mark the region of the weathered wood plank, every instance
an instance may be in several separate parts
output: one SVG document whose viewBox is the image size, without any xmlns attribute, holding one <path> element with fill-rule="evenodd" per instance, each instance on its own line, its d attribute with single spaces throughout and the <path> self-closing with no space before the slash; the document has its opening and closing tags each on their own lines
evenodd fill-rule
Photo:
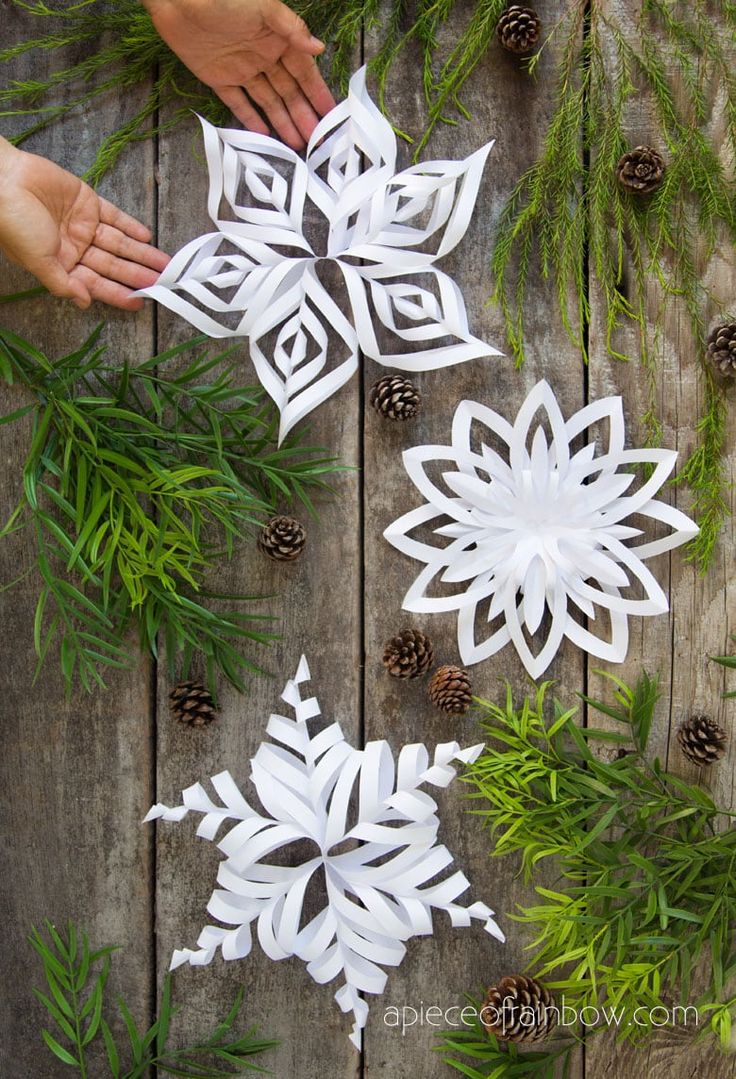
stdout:
<svg viewBox="0 0 736 1079">
<path fill-rule="evenodd" d="M 709 662 L 707 657 L 733 651 L 730 639 L 736 614 L 736 589 L 734 585 L 734 530 L 732 516 L 725 528 L 708 575 L 701 576 L 681 548 L 647 563 L 669 595 L 670 616 L 631 620 L 631 641 L 624 665 L 590 664 L 590 689 L 593 697 L 611 693 L 591 668 L 608 669 L 632 684 L 643 669 L 660 673 L 663 695 L 651 735 L 650 752 L 676 774 L 701 783 L 722 806 L 732 806 L 735 763 L 733 708 L 721 699 L 725 681 L 723 669 Z M 675 298 L 664 299 L 653 282 L 649 289 L 647 310 L 649 336 L 658 331 L 661 355 L 655 377 L 658 414 L 663 420 L 662 446 L 679 450 L 678 467 L 682 467 L 697 442 L 695 426 L 702 409 L 703 390 L 698 361 L 699 343 L 694 340 L 684 305 Z M 627 1044 L 616 1045 L 613 1035 L 592 1038 L 586 1053 L 586 1068 L 591 1075 L 631 1075 L 677 1079 L 700 1075 L 715 1079 L 734 1076 L 736 1065 L 733 1058 L 720 1052 L 711 1036 L 692 1046 L 693 1027 L 663 1027 L 644 1053 Z M 630 326 L 620 331 L 615 345 L 633 360 L 626 364 L 606 357 L 603 301 L 595 280 L 591 277 L 590 399 L 617 392 L 623 395 L 629 445 L 643 446 L 646 435 L 640 418 L 647 401 L 647 374 L 640 365 L 638 336 Z M 696 712 L 714 716 L 731 734 L 729 755 L 708 773 L 689 764 L 681 754 L 674 734 L 680 722 Z M 723 238 L 710 261 L 700 250 L 699 263 L 704 282 L 716 298 L 728 306 L 736 280 L 732 245 Z M 648 142 L 665 152 L 657 137 L 660 127 L 650 95 L 642 93 L 630 101 L 625 124 L 631 146 Z M 637 43 L 636 21 L 642 5 L 636 0 L 618 0 L 610 5 L 610 14 Z M 693 502 L 689 491 L 683 486 L 669 487 L 658 496 L 689 513 Z M 736 424 L 731 411 L 728 426 L 728 476 L 733 476 Z M 709 128 L 716 141 L 724 139 L 720 102 L 715 102 Z M 715 320 L 715 304 L 707 312 Z M 677 67 L 669 72 L 677 79 Z"/>
<path fill-rule="evenodd" d="M 0 1017 L 0 1072 L 43 1079 L 69 1072 L 42 1047 L 39 1029 L 46 1015 L 30 993 L 32 985 L 41 985 L 40 967 L 25 939 L 31 925 L 48 917 L 61 926 L 70 918 L 86 928 L 93 944 L 116 943 L 126 949 L 114 965 L 110 986 L 112 994 L 123 993 L 138 1019 L 149 1021 L 152 979 L 151 868 L 152 837 L 139 827 L 141 812 L 151 797 L 152 746 L 150 741 L 149 670 L 145 661 L 132 671 L 109 677 L 109 691 L 89 696 L 79 689 L 66 701 L 54 651 L 34 686 L 33 617 L 39 581 L 33 572 L 13 589 L 0 594 L 3 628 L 0 650 L 4 686 L 2 710 L 3 742 L 0 781 L 5 792 L 2 808 L 5 862 L 0 886 L 7 933 L 3 980 L 5 1006 Z M 107 338 L 118 356 L 124 352 L 134 360 L 149 356 L 153 337 L 151 311 L 135 315 L 115 313 L 96 305 L 85 315 L 66 302 L 43 298 L 0 309 L 0 320 L 55 357 L 81 343 L 100 319 L 109 319 Z M 137 91 L 122 100 L 108 99 L 91 115 L 73 118 L 36 138 L 27 146 L 79 174 L 89 164 L 106 130 L 122 122 L 139 100 Z M 122 158 L 114 176 L 103 184 L 104 194 L 141 219 L 151 222 L 153 207 L 153 147 L 141 145 Z M 3 524 L 21 496 L 21 464 L 27 455 L 29 426 L 24 423 L 0 427 L 0 514 Z M 0 544 L 0 578 L 4 585 L 31 567 L 33 544 L 28 532 L 20 532 Z M 38 22 L 10 4 L 2 4 L 2 44 L 38 33 Z M 15 65 L 16 77 L 46 76 L 59 54 L 31 55 Z M 2 293 L 6 294 L 33 286 L 30 276 L 1 261 Z M 16 388 L 2 388 L 3 412 L 18 407 L 22 393 Z M 7 119 L 1 133 L 12 133 Z"/>
<path fill-rule="evenodd" d="M 230 565 L 219 570 L 212 586 L 220 591 L 268 597 L 252 607 L 273 614 L 281 641 L 253 653 L 272 677 L 253 678 L 244 697 L 222 682 L 219 686 L 221 718 L 204 731 L 183 730 L 169 715 L 167 701 L 170 684 L 163 669 L 158 673 L 157 797 L 172 804 L 183 787 L 228 768 L 254 805 L 258 801 L 249 783 L 250 759 L 264 739 L 268 716 L 285 708 L 280 696 L 286 681 L 294 675 L 302 652 L 307 656 L 313 678 L 304 695 L 317 695 L 325 719 L 339 721 L 347 736 L 360 744 L 361 611 L 359 474 L 352 470 L 336 479 L 334 499 L 318 499 L 320 520 L 312 523 L 302 507 L 282 507 L 306 522 L 309 542 L 302 559 L 290 565 L 275 565 L 257 550 L 255 531 L 246 534 Z M 351 1026 L 332 998 L 338 985 L 317 986 L 297 958 L 275 964 L 264 955 L 254 934 L 253 952 L 242 962 L 224 962 L 219 956 L 206 968 L 182 968 L 175 973 L 177 993 L 188 1002 L 182 1018 L 188 1033 L 207 1029 L 226 1013 L 239 986 L 246 986 L 245 1015 L 264 1035 L 280 1037 L 282 1046 L 263 1060 L 276 1076 L 322 1079 L 325 1074 L 346 1079 L 356 1075 L 360 1059 L 348 1039 Z M 195 824 L 189 819 L 181 825 L 160 824 L 157 829 L 156 924 L 159 975 L 167 968 L 173 947 L 192 946 L 207 919 L 206 908 L 221 857 L 214 846 L 194 837 Z M 161 147 L 160 243 L 170 251 L 211 226 L 206 211 L 207 176 L 194 123 L 170 135 Z M 308 444 L 325 446 L 348 466 L 358 465 L 360 421 L 358 384 L 356 379 L 316 412 L 307 437 Z M 162 348 L 184 335 L 187 328 L 161 310 L 159 342 Z M 256 383 L 245 343 L 240 349 L 243 382 Z M 314 914 L 317 893 L 310 888 L 307 898 Z M 297 863 L 304 860 L 305 850 L 290 851 Z M 185 213 L 180 199 L 170 194 L 186 192 Z"/>
<path fill-rule="evenodd" d="M 449 443 L 452 417 L 458 402 L 467 398 L 487 404 L 512 420 L 530 388 L 542 377 L 549 377 L 565 411 L 572 412 L 584 403 L 582 368 L 561 328 L 551 288 L 538 283 L 529 289 L 528 363 L 518 372 L 510 356 L 477 360 L 450 369 L 416 376 L 425 404 L 418 419 L 393 425 L 368 410 L 364 423 L 366 655 L 365 738 L 387 738 L 393 747 L 421 740 L 430 746 L 453 738 L 468 746 L 480 739 L 475 718 L 451 719 L 432 707 L 427 696 L 427 678 L 405 683 L 390 678 L 380 665 L 384 640 L 407 626 L 419 627 L 433 638 L 437 665 L 458 662 L 455 613 L 422 617 L 401 612 L 402 597 L 421 567 L 392 549 L 381 536 L 385 526 L 422 500 L 402 468 L 401 451 L 410 445 Z M 414 1075 L 437 1079 L 450 1073 L 433 1049 L 436 1026 L 415 1024 L 404 1036 L 382 1023 L 386 1006 L 438 1006 L 443 1010 L 462 1003 L 465 991 L 481 991 L 505 974 L 525 969 L 527 935 L 507 917 L 519 902 L 529 902 L 533 894 L 515 876 L 518 867 L 510 861 L 493 863 L 489 858 L 491 842 L 478 820 L 467 815 L 460 783 L 440 795 L 441 837 L 470 881 L 473 898 L 486 901 L 497 913 L 508 938 L 505 947 L 494 942 L 476 922 L 471 929 L 453 930 L 441 915 L 436 916 L 434 937 L 412 940 L 402 967 L 391 972 L 385 995 L 374 1003 L 366 1037 L 366 1077 Z M 497 140 L 489 159 L 475 214 L 464 241 L 439 265 L 457 281 L 465 297 L 471 329 L 477 336 L 502 349 L 506 348 L 500 312 L 485 304 L 493 286 L 488 268 L 495 222 L 514 184 L 538 154 L 551 107 L 550 87 L 557 55 L 552 47 L 541 62 L 536 81 L 531 81 L 516 60 L 493 45 L 462 93 L 473 120 L 435 131 L 424 158 L 463 158 L 491 137 Z M 493 658 L 469 669 L 476 694 L 496 701 L 510 680 L 518 699 L 528 691 L 529 682 L 513 649 L 509 646 Z M 420 78 L 409 84 L 400 71 L 419 67 L 415 55 L 404 60 L 391 85 L 388 103 L 393 120 L 404 130 L 421 131 L 423 104 Z M 574 649 L 564 648 L 547 675 L 559 681 L 562 695 L 582 688 L 583 660 Z M 451 29 L 452 41 L 470 16 L 471 4 L 460 3 Z M 384 369 L 365 361 L 365 392 Z M 544 13 L 550 27 L 566 5 L 553 2 Z"/>
</svg>

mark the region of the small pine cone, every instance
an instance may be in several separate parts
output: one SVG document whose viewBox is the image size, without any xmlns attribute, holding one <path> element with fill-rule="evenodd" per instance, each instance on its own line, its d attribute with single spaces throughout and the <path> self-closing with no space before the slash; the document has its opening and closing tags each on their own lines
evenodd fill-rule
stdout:
<svg viewBox="0 0 736 1079">
<path fill-rule="evenodd" d="M 433 656 L 433 647 L 430 639 L 420 631 L 408 629 L 386 642 L 383 658 L 383 664 L 391 675 L 400 678 L 414 678 L 426 672 L 431 667 Z"/>
<path fill-rule="evenodd" d="M 697 765 L 708 765 L 723 757 L 726 751 L 727 733 L 710 717 L 703 715 L 694 715 L 680 725 L 677 731 L 677 738 L 682 751 L 686 758 Z"/>
<path fill-rule="evenodd" d="M 643 195 L 651 193 L 661 185 L 665 170 L 665 164 L 663 159 L 657 151 L 650 147 L 641 145 L 627 152 L 621 157 L 616 167 L 616 177 L 621 187 L 634 194 Z"/>
<path fill-rule="evenodd" d="M 736 376 L 736 322 L 717 325 L 709 335 L 707 341 L 707 354 L 712 363 L 721 374 L 733 377 Z"/>
<path fill-rule="evenodd" d="M 258 541 L 259 548 L 269 557 L 274 560 L 283 562 L 295 560 L 303 551 L 306 541 L 306 530 L 296 519 L 286 516 L 275 516 L 269 520 L 263 528 Z"/>
<path fill-rule="evenodd" d="M 523 975 L 510 975 L 502 978 L 497 986 L 488 990 L 480 1015 L 481 1021 L 486 1031 L 503 1041 L 516 1042 L 534 1042 L 544 1039 L 556 1024 L 556 1012 L 554 998 L 547 988 L 536 979 Z"/>
<path fill-rule="evenodd" d="M 384 376 L 375 383 L 371 389 L 369 399 L 371 404 L 377 413 L 390 420 L 405 420 L 416 416 L 421 407 L 421 396 L 412 382 L 403 376 L 394 374 Z"/>
<path fill-rule="evenodd" d="M 497 35 L 501 44 L 505 49 L 518 55 L 525 55 L 531 52 L 539 42 L 542 28 L 541 20 L 533 9 L 518 5 L 513 5 L 503 12 L 497 25 Z"/>
<path fill-rule="evenodd" d="M 173 716 L 181 723 L 196 728 L 204 727 L 213 721 L 217 716 L 211 693 L 200 683 L 192 681 L 185 681 L 176 685 L 169 694 L 170 705 Z"/>
<path fill-rule="evenodd" d="M 429 686 L 429 695 L 432 703 L 442 710 L 450 714 L 464 714 L 468 709 L 472 701 L 472 686 L 466 671 L 456 666 L 447 665 L 438 668 L 432 677 Z"/>
</svg>

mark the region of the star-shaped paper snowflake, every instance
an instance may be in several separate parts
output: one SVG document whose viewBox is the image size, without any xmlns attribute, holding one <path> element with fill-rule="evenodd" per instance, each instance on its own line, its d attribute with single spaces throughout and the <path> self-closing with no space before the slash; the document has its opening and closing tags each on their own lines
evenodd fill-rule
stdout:
<svg viewBox="0 0 736 1079">
<path fill-rule="evenodd" d="M 294 680 L 288 682 L 282 696 L 297 718 L 272 715 L 266 729 L 275 744 L 263 743 L 252 760 L 251 778 L 265 813 L 252 809 L 227 771 L 211 778 L 222 805 L 213 803 L 200 783 L 185 789 L 181 807 L 153 806 L 145 819 L 181 820 L 191 810 L 205 815 L 196 833 L 212 841 L 224 820 L 239 821 L 217 844 L 226 856 L 216 876 L 221 888 L 213 892 L 207 910 L 219 921 L 234 928 L 206 925 L 198 940 L 199 950 L 175 950 L 170 967 L 209 964 L 219 946 L 224 959 L 244 958 L 252 949 L 251 924 L 257 919 L 258 938 L 264 951 L 273 960 L 296 956 L 308 963 L 307 970 L 319 984 L 341 976 L 345 981 L 334 997 L 343 1011 L 353 1010 L 355 1023 L 351 1039 L 359 1047 L 369 1008 L 359 993 L 382 993 L 387 979 L 383 966 L 398 966 L 405 955 L 404 940 L 432 933 L 432 909 L 446 911 L 453 926 L 468 926 L 473 918 L 485 921 L 485 929 L 499 940 L 505 939 L 486 904 L 459 905 L 455 900 L 470 886 L 462 872 L 443 873 L 453 862 L 448 849 L 436 843 L 439 824 L 436 803 L 420 786 L 446 787 L 456 775 L 451 761 L 473 762 L 483 749 L 481 744 L 462 751 L 456 742 L 438 745 L 431 765 L 427 749 L 419 743 L 402 748 L 396 766 L 388 742 L 375 740 L 359 751 L 348 744 L 337 723 L 310 737 L 308 721 L 321 714 L 316 698 L 302 700 L 298 685 L 311 677 L 303 656 Z M 327 899 L 319 914 L 301 928 L 303 900 L 309 881 L 322 869 Z M 271 865 L 265 860 L 270 853 L 305 839 L 314 846 L 314 857 L 296 866 Z"/>
<path fill-rule="evenodd" d="M 462 162 L 432 161 L 396 172 L 396 140 L 391 127 L 367 94 L 364 67 L 352 77 L 348 97 L 320 122 L 310 140 L 305 159 L 270 137 L 239 130 L 217 129 L 202 119 L 210 182 L 208 212 L 218 231 L 195 239 L 178 251 L 155 285 L 141 292 L 164 304 L 212 337 L 247 336 L 257 375 L 281 412 L 280 439 L 304 416 L 344 385 L 358 368 L 358 350 L 380 363 L 407 371 L 429 370 L 499 352 L 470 334 L 464 302 L 457 284 L 432 264 L 454 248 L 467 230 L 491 142 Z M 326 220 L 327 236 L 324 249 L 316 250 L 304 234 L 304 210 L 311 202 Z M 320 263 L 333 263 L 342 277 L 349 319 L 335 300 L 336 281 L 325 287 L 319 277 Z M 419 342 L 429 346 L 412 352 Z"/>
<path fill-rule="evenodd" d="M 689 541 L 698 531 L 697 526 L 679 510 L 653 498 L 674 468 L 678 453 L 663 449 L 624 449 L 625 427 L 621 397 L 607 397 L 585 407 L 565 421 L 551 387 L 543 380 L 531 391 L 512 425 L 490 408 L 464 400 L 454 414 L 451 446 L 423 446 L 407 450 L 402 457 L 408 474 L 427 502 L 390 525 L 383 534 L 397 549 L 427 564 L 403 598 L 404 609 L 422 613 L 458 610 L 458 647 L 464 664 L 486 660 L 511 641 L 530 675 L 536 679 L 546 670 L 565 637 L 594 656 L 615 662 L 624 660 L 628 646 L 628 615 L 657 615 L 668 610 L 667 596 L 643 561 Z M 621 522 L 633 516 L 663 524 L 673 531 L 665 537 L 634 545 L 629 542 L 643 531 Z M 575 609 L 594 623 L 598 606 L 609 611 L 610 639 L 601 639 L 574 617 Z M 413 530 L 448 517 L 451 522 L 434 527 L 433 533 L 450 541 L 437 547 L 411 536 Z M 442 474 L 445 491 L 426 474 L 424 464 L 433 461 L 451 461 L 455 468 Z M 501 454 L 486 444 L 483 434 L 478 450 L 470 444 L 474 421 L 486 427 L 502 450 Z M 545 608 L 551 616 L 543 645 L 535 656 L 523 630 L 534 636 L 542 625 Z M 600 454 L 590 427 L 608 420 L 607 446 Z M 618 470 L 644 464 L 653 466 L 650 477 L 635 490 L 635 472 Z M 475 640 L 479 615 L 493 628 L 486 640 Z M 581 435 L 586 443 L 574 454 L 570 443 Z M 538 413 L 547 419 L 550 443 L 542 422 L 532 425 Z M 435 579 L 441 594 L 429 596 L 427 590 Z M 644 593 L 644 598 L 623 594 L 634 586 Z"/>
</svg>

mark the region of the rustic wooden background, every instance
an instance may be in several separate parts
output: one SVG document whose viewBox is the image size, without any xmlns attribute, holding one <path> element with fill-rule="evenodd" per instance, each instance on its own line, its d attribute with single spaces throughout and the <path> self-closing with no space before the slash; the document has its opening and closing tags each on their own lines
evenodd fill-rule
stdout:
<svg viewBox="0 0 736 1079">
<path fill-rule="evenodd" d="M 0 1052 L 3 1076 L 42 1079 L 69 1074 L 39 1047 L 41 1011 L 29 992 L 39 974 L 25 937 L 32 922 L 73 918 L 88 928 L 93 942 L 122 944 L 113 982 L 146 1021 L 174 946 L 195 943 L 219 862 L 215 846 L 195 839 L 192 823 L 141 827 L 140 820 L 153 800 L 177 801 L 181 788 L 227 767 L 243 781 L 269 715 L 305 650 L 322 708 L 356 741 L 387 737 L 395 748 L 407 741 L 477 740 L 473 718 L 449 720 L 428 706 L 423 683 L 400 684 L 385 675 L 380 660 L 384 639 L 417 621 L 401 612 L 401 599 L 415 567 L 381 540 L 383 527 L 417 500 L 400 462 L 403 447 L 446 440 L 454 407 L 464 396 L 488 402 L 511 417 L 542 374 L 551 381 L 566 413 L 603 394 L 623 392 L 632 444 L 642 435 L 637 415 L 645 393 L 641 368 L 607 360 L 595 281 L 591 281 L 590 365 L 586 371 L 561 330 L 551 287 L 534 280 L 528 304 L 529 362 L 518 372 L 509 358 L 484 360 L 417 377 L 427 405 L 419 420 L 390 426 L 365 407 L 367 390 L 382 371 L 366 361 L 363 388 L 355 380 L 315 414 L 314 437 L 358 469 L 339 480 L 337 497 L 323 505 L 304 560 L 290 567 L 272 567 L 246 541 L 226 573 L 236 590 L 276 594 L 282 637 L 264 658 L 275 677 L 256 680 L 245 698 L 223 687 L 221 721 L 203 732 L 181 730 L 169 719 L 166 675 L 144 659 L 136 670 L 111 679 L 108 692 L 66 700 L 52 661 L 35 684 L 31 625 L 36 596 L 33 577 L 1 596 L 3 830 L 5 861 L 0 890 L 5 926 Z M 371 1077 L 435 1079 L 450 1074 L 433 1048 L 433 1028 L 417 1025 L 404 1036 L 383 1024 L 384 1007 L 458 1004 L 465 992 L 524 966 L 524 935 L 505 915 L 528 894 L 515 876 L 515 865 L 489 861 L 487 834 L 464 810 L 458 785 L 441 796 L 442 837 L 472 882 L 473 893 L 499 912 L 509 940 L 502 948 L 476 926 L 455 932 L 438 916 L 435 937 L 411 941 L 403 966 L 391 973 L 384 998 L 374 998 L 362 1056 L 347 1042 L 350 1024 L 333 1003 L 334 986 L 316 986 L 296 959 L 273 965 L 255 949 L 248 961 L 178 971 L 174 985 L 188 1031 L 204 1030 L 227 1009 L 238 986 L 246 986 L 248 1018 L 282 1043 L 265 1061 L 279 1079 Z M 494 222 L 517 177 L 535 158 L 550 110 L 556 51 L 550 46 L 532 82 L 510 56 L 492 48 L 477 69 L 465 94 L 474 120 L 435 133 L 428 155 L 460 158 L 495 136 L 476 212 L 464 242 L 443 264 L 464 291 L 473 331 L 496 345 L 504 340 L 499 312 L 485 303 L 491 289 L 488 264 Z M 695 779 L 672 740 L 674 725 L 694 710 L 708 712 L 733 729 L 732 712 L 721 700 L 725 674 L 706 657 L 727 651 L 736 613 L 733 573 L 734 535 L 729 523 L 708 576 L 702 579 L 679 551 L 660 557 L 653 568 L 670 593 L 671 616 L 634 622 L 629 657 L 618 673 L 634 678 L 643 666 L 660 672 L 667 692 L 659 708 L 652 748 L 677 772 Z M 206 179 L 193 124 L 130 150 L 101 188 L 106 196 L 155 227 L 159 246 L 171 251 L 206 227 Z M 83 315 L 63 303 L 43 299 L 2 309 L 2 319 L 52 354 L 78 342 L 104 316 L 113 353 L 136 362 L 186 334 L 164 310 L 127 315 L 97 308 Z M 642 1077 L 724 1079 L 735 1074 L 734 1059 L 717 1054 L 708 1041 L 693 1049 L 689 1032 L 665 1030 L 637 1057 L 607 1037 L 596 1038 L 575 1063 L 575 1073 L 592 1079 Z M 665 361 L 657 373 L 666 444 L 688 454 L 700 405 L 694 346 L 682 311 L 652 295 L 651 313 L 663 340 Z M 136 93 L 130 93 L 35 139 L 32 148 L 78 173 L 88 165 L 102 136 L 136 108 Z M 15 504 L 28 429 L 18 424 L 0 429 L 0 509 L 5 517 Z M 494 697 L 506 678 L 521 692 L 526 678 L 510 648 L 472 671 L 477 694 Z M 389 99 L 394 119 L 405 129 L 418 130 L 423 112 L 419 71 L 406 78 L 406 62 Z M 581 652 L 565 646 L 549 671 L 568 700 L 576 690 L 601 688 Z M 702 272 L 723 298 L 734 296 L 736 265 L 732 249 L 723 245 Z M 449 614 L 426 619 L 440 661 L 456 661 L 455 617 Z M 22 532 L 0 546 L 1 580 L 19 577 L 30 558 Z M 2 43 L 28 36 L 36 27 L 28 15 L 0 0 Z M 733 801 L 734 748 L 702 781 L 725 803 Z M 633 144 L 655 137 L 648 101 L 641 99 L 629 118 Z M 29 286 L 29 277 L 2 262 L 2 293 Z M 17 75 L 44 72 L 52 57 L 33 55 L 17 67 Z M 611 5 L 633 22 L 636 0 L 617 0 Z M 556 0 L 544 6 L 551 26 L 565 5 Z M 667 496 L 688 509 L 687 491 L 669 487 Z M 3 390 L 3 410 L 18 407 L 17 391 Z M 374 43 L 367 33 L 362 52 L 369 59 Z M 469 13 L 465 2 L 458 4 L 458 23 Z M 715 137 L 723 128 L 714 112 Z"/>
</svg>

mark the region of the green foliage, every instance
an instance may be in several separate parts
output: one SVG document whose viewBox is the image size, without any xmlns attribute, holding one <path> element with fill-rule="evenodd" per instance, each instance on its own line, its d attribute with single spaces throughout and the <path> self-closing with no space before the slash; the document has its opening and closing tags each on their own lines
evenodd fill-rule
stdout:
<svg viewBox="0 0 736 1079">
<path fill-rule="evenodd" d="M 623 29 L 605 3 L 571 0 L 560 21 L 552 27 L 542 51 L 554 44 L 559 51 L 555 104 L 538 159 L 520 179 L 503 209 L 490 262 L 515 361 L 523 363 L 527 287 L 534 270 L 554 283 L 562 321 L 576 349 L 586 355 L 590 314 L 589 273 L 602 300 L 606 349 L 617 359 L 616 331 L 625 322 L 634 322 L 649 395 L 641 414 L 650 444 L 658 444 L 663 426 L 657 403 L 657 332 L 646 312 L 653 280 L 660 286 L 662 305 L 675 298 L 690 322 L 702 381 L 702 412 L 696 424 L 699 441 L 679 475 L 691 487 L 700 530 L 689 546 L 690 556 L 705 572 L 729 509 L 724 462 L 726 405 L 704 356 L 706 294 L 702 282 L 702 263 L 713 251 L 719 229 L 736 240 L 736 188 L 713 143 L 713 101 L 723 110 L 726 150 L 736 151 L 736 78 L 732 72 L 736 6 L 724 0 L 643 0 L 637 26 Z M 0 92 L 0 115 L 27 118 L 17 142 L 103 95 L 150 85 L 136 115 L 105 138 L 86 176 L 94 184 L 114 165 L 125 146 L 173 128 L 197 111 L 217 124 L 227 122 L 227 109 L 185 69 L 158 36 L 138 0 L 110 4 L 88 0 L 58 10 L 39 0 L 13 2 L 53 30 L 0 50 L 0 62 L 9 62 L 31 50 L 50 50 L 83 44 L 83 59 L 60 66 L 48 78 L 12 80 Z M 331 71 L 337 90 L 344 90 L 364 33 L 370 34 L 375 52 L 369 65 L 377 77 L 380 101 L 385 108 L 387 80 L 410 44 L 419 51 L 427 115 L 415 147 L 419 156 L 436 125 L 470 115 L 460 99 L 466 81 L 493 42 L 496 24 L 506 0 L 485 0 L 474 5 L 467 25 L 458 32 L 457 0 L 391 0 L 388 8 L 374 0 L 297 0 L 292 5 L 316 34 L 331 44 Z M 651 136 L 668 163 L 664 184 L 651 199 L 640 200 L 618 188 L 614 167 L 629 143 L 624 129 L 631 104 L 644 91 L 653 101 L 656 129 Z M 455 42 L 444 54 L 439 42 L 445 25 L 452 23 Z M 530 75 L 536 74 L 539 53 L 526 62 Z"/>
<path fill-rule="evenodd" d="M 50 921 L 46 921 L 44 935 L 34 927 L 28 940 L 42 961 L 48 992 L 33 991 L 55 1025 L 54 1033 L 45 1028 L 40 1032 L 45 1045 L 58 1060 L 72 1068 L 84 1079 L 92 1074 L 87 1057 L 97 1046 L 104 1047 L 108 1074 L 114 1079 L 142 1079 L 153 1066 L 157 1068 L 157 1074 L 208 1079 L 266 1071 L 250 1059 L 279 1043 L 257 1038 L 254 1027 L 238 1037 L 232 1029 L 244 1001 L 241 989 L 229 1012 L 206 1039 L 184 1049 L 169 1048 L 170 1025 L 176 1011 L 172 1004 L 171 975 L 165 977 L 155 1022 L 144 1032 L 139 1030 L 129 1008 L 123 999 L 117 998 L 117 1008 L 126 1030 L 129 1045 L 121 1047 L 110 1026 L 106 990 L 113 947 L 91 950 L 86 934 L 70 922 L 63 937 Z"/>
<path fill-rule="evenodd" d="M 736 669 L 736 655 L 726 655 L 720 656 L 711 657 L 713 661 L 722 666 L 731 669 Z M 736 690 L 723 693 L 723 699 L 732 699 L 736 698 Z M 732 636 L 732 640 L 736 640 L 736 638 Z"/>
<path fill-rule="evenodd" d="M 530 970 L 571 1007 L 621 1008 L 630 1017 L 637 1007 L 649 1009 L 668 1001 L 688 1005 L 696 968 L 708 985 L 698 1006 L 725 1046 L 729 1046 L 731 1021 L 736 1005 L 728 986 L 736 974 L 736 830 L 704 791 L 664 771 L 658 760 L 648 762 L 645 753 L 658 695 L 657 680 L 644 673 L 633 688 L 607 674 L 615 688 L 613 703 L 581 698 L 593 710 L 609 718 L 614 730 L 577 726 L 575 707 L 565 709 L 555 701 L 552 718 L 547 720 L 549 683 L 543 684 L 516 709 L 509 688 L 503 706 L 480 700 L 487 749 L 467 770 L 465 779 L 473 788 L 474 812 L 486 822 L 495 842 L 493 856 L 518 855 L 525 878 L 532 881 L 544 862 L 560 874 L 554 886 L 535 884 L 537 902 L 520 908 L 516 918 L 534 932 Z M 517 1053 L 497 1044 L 480 1029 L 444 1034 L 443 1043 L 455 1067 L 469 1077 L 551 1074 L 575 1042 L 512 1066 Z M 652 1032 L 647 1010 L 639 1014 L 642 1025 L 622 1023 L 620 1037 L 642 1039 Z M 455 1052 L 484 1062 L 485 1071 L 463 1070 Z M 611 761 L 600 749 L 620 747 Z"/>
<path fill-rule="evenodd" d="M 239 604 L 255 597 L 213 594 L 205 589 L 206 574 L 221 557 L 229 555 L 242 533 L 273 515 L 278 501 L 300 499 L 313 512 L 309 489 L 325 489 L 327 475 L 336 471 L 335 461 L 293 439 L 276 448 L 277 413 L 261 389 L 238 385 L 232 348 L 211 357 L 203 349 L 201 335 L 133 367 L 127 359 L 115 368 L 107 362 L 100 327 L 77 349 L 53 362 L 28 342 L 0 327 L 0 377 L 19 386 L 21 406 L 0 419 L 1 424 L 32 416 L 21 498 L 0 536 L 28 527 L 33 543 L 40 590 L 34 623 L 39 670 L 55 640 L 60 646 L 61 669 L 68 688 L 77 675 L 85 689 L 104 684 L 101 670 L 126 666 L 132 661 L 126 635 L 137 626 L 141 647 L 157 655 L 159 636 L 165 643 L 170 673 L 179 664 L 186 674 L 195 653 L 203 654 L 211 686 L 218 671 L 241 690 L 244 673 L 259 670 L 242 652 L 244 642 L 263 643 L 274 637 L 265 627 L 269 616 L 244 610 Z"/>
<path fill-rule="evenodd" d="M 647 306 L 653 280 L 665 299 L 676 297 L 691 325 L 696 355 L 684 362 L 700 362 L 703 408 L 697 427 L 699 442 L 680 474 L 694 492 L 700 533 L 690 544 L 690 555 L 704 571 L 709 565 L 720 529 L 728 515 L 727 482 L 723 460 L 727 408 L 704 356 L 706 304 L 715 300 L 703 290 L 701 264 L 713 254 L 720 228 L 732 242 L 736 237 L 736 186 L 721 162 L 710 133 L 712 101 L 723 99 L 726 150 L 736 147 L 736 80 L 733 73 L 734 5 L 645 0 L 635 28 L 622 28 L 606 5 L 574 0 L 552 35 L 561 48 L 554 108 L 539 158 L 519 180 L 502 213 L 492 258 L 496 300 L 502 309 L 516 363 L 524 362 L 524 315 L 527 287 L 533 267 L 555 283 L 561 317 L 572 343 L 586 356 L 589 316 L 588 269 L 602 303 L 606 349 L 613 358 L 626 359 L 615 347 L 615 331 L 626 321 L 636 324 L 641 361 L 647 374 L 649 398 L 642 415 L 651 445 L 659 443 L 661 427 L 656 398 L 657 340 L 650 339 Z M 629 146 L 625 129 L 631 103 L 645 91 L 652 99 L 657 127 L 650 138 L 668 161 L 664 182 L 653 197 L 642 199 L 623 190 L 616 181 L 616 163 Z M 529 61 L 530 74 L 536 70 L 539 54 Z"/>
<path fill-rule="evenodd" d="M 502 1041 L 486 1032 L 477 1015 L 481 1010 L 482 1002 L 468 995 L 468 1004 L 476 1010 L 476 1017 L 462 1029 L 443 1032 L 436 1050 L 446 1055 L 445 1062 L 453 1069 L 470 1079 L 570 1079 L 573 1060 L 573 1050 L 580 1044 L 576 1038 L 569 1037 L 556 1047 L 525 1051 L 512 1043 Z M 477 1062 L 478 1067 L 471 1065 L 467 1060 L 459 1059 L 456 1054 Z"/>
</svg>

